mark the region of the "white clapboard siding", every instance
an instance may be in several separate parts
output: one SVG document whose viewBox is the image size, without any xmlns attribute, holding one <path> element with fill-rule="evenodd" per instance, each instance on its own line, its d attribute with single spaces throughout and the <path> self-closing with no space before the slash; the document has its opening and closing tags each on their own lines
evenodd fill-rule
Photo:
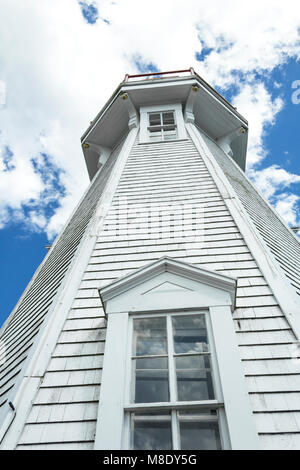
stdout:
<svg viewBox="0 0 300 470">
<path fill-rule="evenodd" d="M 47 405 L 54 404 L 86 402 L 93 402 L 99 398 L 99 385 L 75 385 L 77 386 L 49 387 L 40 387 L 39 391 L 34 401 L 34 404 L 43 404 Z"/>
<path fill-rule="evenodd" d="M 213 153 L 219 165 L 220 165 L 229 181 L 255 225 L 260 234 L 279 263 L 284 273 L 291 283 L 296 293 L 300 294 L 300 246 L 299 242 L 272 209 L 266 203 L 261 195 L 257 192 L 255 188 L 248 180 L 244 178 L 243 174 L 214 142 L 202 133 L 202 136 Z"/>
<path fill-rule="evenodd" d="M 246 377 L 250 393 L 251 392 L 264 392 L 262 393 L 271 392 L 283 392 L 287 393 L 292 392 L 296 392 L 300 390 L 300 378 L 299 374 L 272 375 L 256 376 L 250 376 Z"/>
<path fill-rule="evenodd" d="M 268 412 L 270 409 L 274 412 L 291 411 L 298 410 L 298 406 L 300 397 L 300 392 L 292 392 L 288 394 L 280 392 L 276 392 L 272 393 L 253 393 L 249 394 L 252 406 L 254 412 Z"/>
<path fill-rule="evenodd" d="M 88 356 L 66 357 L 52 358 L 50 362 L 47 371 L 67 371 L 86 370 L 90 370 L 102 368 L 103 362 L 103 353 L 98 355 Z"/>
<path fill-rule="evenodd" d="M 78 370 L 72 371 L 68 370 L 64 371 L 58 371 L 54 372 L 48 371 L 45 375 L 41 387 L 56 387 L 60 386 L 91 385 L 100 385 L 102 372 L 99 367 L 96 369 Z"/>
<path fill-rule="evenodd" d="M 237 307 L 233 316 L 245 378 L 262 447 L 287 446 L 284 432 L 290 433 L 292 446 L 300 445 L 298 424 L 300 411 L 300 370 L 294 367 L 297 354 L 295 338 L 274 296 L 238 228 L 239 221 L 233 220 L 210 174 L 198 152 L 190 140 L 149 144 L 134 144 L 129 156 L 102 230 L 95 245 L 66 321 L 27 420 L 18 448 L 41 449 L 59 449 L 92 448 L 97 416 L 97 407 L 101 385 L 101 373 L 105 348 L 105 334 L 106 322 L 98 294 L 99 288 L 163 256 L 167 256 L 238 278 Z M 195 230 L 193 208 L 201 206 L 201 226 Z M 155 210 L 159 212 L 152 224 L 148 225 L 149 214 Z M 181 223 L 180 216 L 184 205 L 188 214 Z M 166 218 L 170 214 L 170 223 Z"/>
<path fill-rule="evenodd" d="M 287 433 L 300 432 L 300 412 L 295 412 L 290 413 L 285 412 L 267 413 L 255 413 L 254 416 L 257 428 L 259 432 L 264 433 L 270 433 L 274 432 Z"/>
<path fill-rule="evenodd" d="M 20 443 L 21 444 L 45 444 L 61 442 L 69 443 L 84 442 L 91 442 L 94 440 L 95 432 L 95 421 L 81 421 L 77 422 L 49 423 L 47 425 L 43 424 L 27 424 L 24 429 Z"/>
<path fill-rule="evenodd" d="M 235 312 L 233 314 L 233 318 L 236 319 L 261 318 L 264 318 L 283 316 L 281 309 L 277 306 L 272 306 L 265 307 L 259 306 L 257 307 L 236 308 Z"/>
<path fill-rule="evenodd" d="M 278 433 L 276 434 L 272 433 L 261 434 L 260 438 L 261 440 L 261 445 L 263 449 L 268 450 L 299 450 L 300 446 L 300 433 Z"/>
<path fill-rule="evenodd" d="M 93 402 L 83 403 L 58 404 L 49 406 L 50 405 L 34 405 L 29 416 L 27 420 L 27 424 L 48 423 L 60 423 L 65 421 L 70 422 L 90 421 L 94 421 L 97 419 L 98 405 L 97 401 Z"/>
<path fill-rule="evenodd" d="M 95 211 L 100 196 L 104 188 L 106 180 L 112 170 L 121 148 L 122 142 L 112 154 L 103 169 L 94 180 L 63 232 L 47 255 L 45 261 L 37 271 L 32 283 L 25 292 L 17 307 L 3 327 L 0 333 L 0 340 L 6 345 L 9 356 L 6 362 L 0 366 L 0 421 L 4 420 L 5 415 L 9 409 L 5 404 L 9 393 L 12 389 L 22 371 L 22 365 L 27 357 L 34 340 L 52 303 L 71 262 L 88 225 Z"/>
<path fill-rule="evenodd" d="M 106 329 L 102 329 L 96 328 L 97 329 L 75 330 L 70 330 L 62 332 L 59 339 L 59 343 L 72 343 L 93 342 L 104 341 L 105 337 Z"/>
<path fill-rule="evenodd" d="M 283 329 L 285 330 L 289 328 L 286 321 L 285 317 L 280 316 L 278 317 L 249 318 L 245 319 L 235 319 L 234 324 L 235 322 L 235 327 L 237 332 L 242 333 L 252 331 L 266 331 L 279 330 Z"/>
<path fill-rule="evenodd" d="M 28 451 L 37 450 L 60 451 L 60 450 L 79 451 L 93 450 L 94 446 L 94 440 L 92 441 L 88 442 L 77 442 L 73 443 L 69 442 L 63 443 L 58 443 L 46 444 L 44 443 L 32 445 L 20 445 L 18 446 L 18 450 L 30 450 Z"/>
<path fill-rule="evenodd" d="M 278 344 L 254 344 L 250 345 L 248 344 L 240 345 L 240 355 L 243 360 L 247 360 L 266 359 L 273 358 L 278 359 L 295 357 L 297 354 L 298 344 L 294 341 Z"/>
<path fill-rule="evenodd" d="M 243 366 L 245 375 L 250 376 L 278 375 L 283 375 L 288 374 L 288 375 L 300 373 L 300 361 L 299 357 L 282 359 L 274 358 L 252 360 L 246 360 L 242 361 Z"/>
</svg>

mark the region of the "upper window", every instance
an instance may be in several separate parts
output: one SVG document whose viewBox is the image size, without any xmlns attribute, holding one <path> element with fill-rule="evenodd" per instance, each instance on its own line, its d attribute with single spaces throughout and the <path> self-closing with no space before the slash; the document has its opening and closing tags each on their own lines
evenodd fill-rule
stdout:
<svg viewBox="0 0 300 470">
<path fill-rule="evenodd" d="M 175 115 L 174 111 L 165 111 L 167 112 L 150 113 L 148 114 L 149 122 L 148 130 L 149 134 L 149 138 L 151 141 L 168 140 L 172 140 L 177 138 L 177 126 L 175 122 Z"/>
<path fill-rule="evenodd" d="M 168 105 L 150 106 L 140 108 L 140 135 L 139 142 L 143 143 L 187 139 L 186 131 L 182 113 L 182 108 L 180 102 Z"/>
<path fill-rule="evenodd" d="M 216 450 L 222 448 L 219 426 L 219 415 L 222 405 L 221 399 L 216 400 L 216 388 L 214 383 L 217 378 L 212 366 L 210 341 L 206 313 L 175 313 L 138 317 L 133 317 L 132 325 L 133 329 L 131 359 L 131 405 L 125 408 L 130 416 L 128 420 L 130 441 L 129 448 L 154 450 L 161 449 L 181 449 Z"/>
</svg>

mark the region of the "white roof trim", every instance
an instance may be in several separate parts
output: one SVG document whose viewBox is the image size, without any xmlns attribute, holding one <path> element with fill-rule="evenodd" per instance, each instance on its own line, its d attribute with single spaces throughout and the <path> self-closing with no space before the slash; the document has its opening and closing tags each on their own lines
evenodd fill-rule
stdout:
<svg viewBox="0 0 300 470">
<path fill-rule="evenodd" d="M 231 295 L 232 305 L 234 309 L 235 303 L 237 280 L 231 277 L 211 271 L 193 266 L 187 263 L 175 260 L 169 257 L 165 256 L 156 261 L 145 266 L 115 281 L 99 290 L 100 296 L 105 306 L 107 301 L 158 275 L 164 272 L 168 272 L 182 276 L 197 282 L 205 284 L 227 292 Z"/>
</svg>

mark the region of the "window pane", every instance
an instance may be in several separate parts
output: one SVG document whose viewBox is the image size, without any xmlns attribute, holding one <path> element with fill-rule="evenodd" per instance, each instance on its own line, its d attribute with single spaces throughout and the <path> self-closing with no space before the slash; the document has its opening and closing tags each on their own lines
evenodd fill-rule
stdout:
<svg viewBox="0 0 300 470">
<path fill-rule="evenodd" d="M 157 125 L 161 125 L 161 117 L 159 113 L 153 113 L 149 115 L 149 124 L 150 126 Z"/>
<path fill-rule="evenodd" d="M 182 450 L 221 450 L 221 444 L 218 424 L 215 412 L 208 412 L 180 412 L 179 417 L 179 422 L 181 446 Z"/>
<path fill-rule="evenodd" d="M 177 382 L 177 395 L 179 401 L 190 401 L 214 399 L 214 395 L 212 379 L 210 367 L 210 359 L 208 355 L 199 356 L 196 355 L 192 356 L 175 357 Z"/>
<path fill-rule="evenodd" d="M 134 403 L 165 402 L 169 401 L 169 392 L 168 369 L 168 358 L 148 358 L 146 359 L 137 359 L 133 360 L 133 367 L 135 367 L 135 384 Z"/>
<path fill-rule="evenodd" d="M 154 355 L 167 354 L 167 342 L 166 321 L 166 317 L 155 317 L 157 318 L 137 319 L 134 320 L 133 356 L 150 355 Z"/>
<path fill-rule="evenodd" d="M 174 113 L 172 112 L 164 112 L 162 115 L 163 121 L 163 125 L 174 124 L 175 124 L 174 117 Z"/>
<path fill-rule="evenodd" d="M 168 450 L 172 449 L 171 419 L 170 413 L 157 415 L 153 413 L 149 413 L 141 415 L 135 414 L 133 420 L 133 448 L 136 450 Z"/>
<path fill-rule="evenodd" d="M 173 316 L 172 319 L 173 326 L 174 344 L 174 350 L 176 354 L 186 353 L 193 352 L 204 352 L 208 351 L 208 344 L 207 333 L 204 315 L 192 315 L 188 316 Z"/>
</svg>

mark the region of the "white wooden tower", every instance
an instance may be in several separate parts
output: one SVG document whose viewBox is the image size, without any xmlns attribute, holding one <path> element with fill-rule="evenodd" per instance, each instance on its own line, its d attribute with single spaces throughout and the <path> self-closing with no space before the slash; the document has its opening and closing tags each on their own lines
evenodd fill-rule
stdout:
<svg viewBox="0 0 300 470">
<path fill-rule="evenodd" d="M 0 449 L 300 449 L 300 247 L 298 238 L 256 190 L 244 174 L 247 143 L 247 121 L 221 96 L 191 69 L 150 75 L 126 76 L 82 137 L 82 147 L 91 182 L 89 188 L 42 263 L 1 331 L 0 422 Z"/>
</svg>

